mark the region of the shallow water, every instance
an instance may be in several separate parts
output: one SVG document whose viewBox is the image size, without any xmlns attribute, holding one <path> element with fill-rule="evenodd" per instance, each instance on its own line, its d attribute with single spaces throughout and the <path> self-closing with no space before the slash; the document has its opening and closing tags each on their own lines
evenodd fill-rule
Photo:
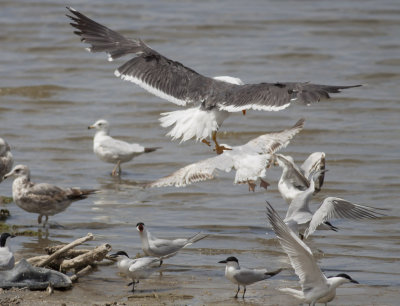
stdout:
<svg viewBox="0 0 400 306">
<path fill-rule="evenodd" d="M 100 189 L 99 193 L 72 205 L 63 213 L 50 218 L 52 227 L 40 237 L 19 236 L 11 241 L 17 258 L 42 254 L 42 247 L 59 242 L 67 242 L 91 232 L 97 237 L 92 245 L 107 242 L 116 250 L 124 249 L 133 256 L 140 251 L 140 240 L 135 228 L 136 222 L 144 222 L 155 235 L 167 237 L 185 237 L 200 231 L 209 233 L 210 237 L 186 249 L 168 261 L 162 280 L 155 278 L 141 284 L 142 288 L 191 292 L 193 297 L 181 303 L 230 304 L 236 287 L 223 278 L 223 266 L 216 263 L 231 255 L 236 256 L 244 266 L 273 268 L 289 264 L 265 217 L 265 200 L 269 201 L 283 217 L 287 206 L 276 189 L 281 169 L 272 169 L 268 172 L 269 190 L 249 193 L 246 185 L 233 186 L 233 173 L 221 173 L 216 180 L 200 183 L 179 189 L 170 188 L 143 190 L 137 184 L 164 176 L 189 163 L 214 155 L 205 145 L 190 141 L 180 144 L 164 136 L 167 131 L 158 125 L 159 113 L 179 109 L 174 105 L 155 97 L 134 85 L 114 77 L 113 71 L 125 61 L 106 62 L 106 54 L 89 54 L 69 25 L 64 6 L 52 1 L 6 1 L 2 2 L 0 13 L 0 135 L 11 145 L 16 163 L 30 165 L 33 181 Z M 399 300 L 400 272 L 399 263 L 400 241 L 399 218 L 400 120 L 399 91 L 400 69 L 400 7 L 397 1 L 254 1 L 247 3 L 240 1 L 103 1 L 72 1 L 68 4 L 104 24 L 131 37 L 140 37 L 158 51 L 206 75 L 229 75 L 239 77 L 245 82 L 308 81 L 334 85 L 363 84 L 361 88 L 349 89 L 327 101 L 307 107 L 296 104 L 280 113 L 248 112 L 246 116 L 236 113 L 225 121 L 220 134 L 221 141 L 235 146 L 259 135 L 291 126 L 301 117 L 306 119 L 305 128 L 284 151 L 300 163 L 313 151 L 326 151 L 328 170 L 323 190 L 314 199 L 315 205 L 328 196 L 336 196 L 358 203 L 390 209 L 387 217 L 365 222 L 336 221 L 339 232 L 317 232 L 308 242 L 319 255 L 319 263 L 328 276 L 346 271 L 362 285 L 343 285 L 332 304 L 390 305 Z M 124 165 L 121 180 L 109 176 L 113 166 L 99 161 L 92 152 L 92 132 L 86 128 L 99 118 L 109 119 L 113 136 L 148 146 L 161 146 L 162 150 L 142 156 Z M 270 288 L 297 285 L 297 277 L 289 270 L 274 280 L 248 287 L 248 302 L 264 304 L 297 304 L 294 300 Z M 128 292 L 114 267 L 103 267 L 86 278 L 91 290 L 109 296 L 122 296 Z M 10 209 L 11 217 L 5 222 L 37 231 L 36 215 L 28 214 L 12 203 L 0 207 Z M 11 180 L 0 183 L 0 195 L 11 196 Z M 105 285 L 112 289 L 103 293 Z"/>
</svg>

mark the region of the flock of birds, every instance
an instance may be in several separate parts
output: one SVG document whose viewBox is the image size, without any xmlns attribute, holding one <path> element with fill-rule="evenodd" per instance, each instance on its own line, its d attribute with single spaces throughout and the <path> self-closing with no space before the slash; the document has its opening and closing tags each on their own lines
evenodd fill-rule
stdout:
<svg viewBox="0 0 400 306">
<path fill-rule="evenodd" d="M 334 86 L 305 83 L 273 83 L 245 84 L 239 79 L 227 76 L 211 78 L 202 75 L 176 61 L 170 60 L 148 46 L 141 40 L 132 40 L 96 22 L 72 8 L 67 8 L 72 15 L 66 15 L 73 21 L 71 25 L 77 29 L 74 33 L 81 37 L 82 42 L 89 44 L 89 52 L 106 52 L 110 61 L 128 54 L 135 55 L 115 71 L 115 75 L 138 85 L 155 95 L 182 106 L 193 104 L 192 108 L 162 114 L 161 123 L 163 127 L 173 127 L 168 135 L 183 142 L 194 137 L 210 146 L 210 140 L 214 141 L 217 155 L 186 166 L 165 177 L 144 184 L 143 188 L 171 186 L 182 187 L 196 182 L 213 179 L 217 170 L 228 172 L 235 169 L 235 184 L 248 184 L 250 191 L 254 191 L 257 185 L 266 188 L 270 185 L 265 179 L 267 169 L 276 165 L 283 169 L 278 184 L 278 189 L 284 200 L 289 204 L 286 216 L 283 220 L 268 202 L 267 217 L 283 249 L 287 254 L 294 270 L 300 280 L 301 290 L 286 288 L 279 289 L 292 295 L 305 304 L 326 303 L 334 299 L 336 288 L 346 282 L 358 283 L 343 272 L 333 277 L 326 277 L 321 271 L 312 252 L 304 241 L 317 230 L 338 230 L 329 221 L 335 218 L 360 219 L 378 218 L 383 215 L 375 208 L 353 203 L 337 197 L 326 197 L 315 213 L 308 208 L 314 194 L 321 190 L 324 181 L 326 156 L 324 152 L 314 152 L 298 167 L 292 157 L 278 153 L 304 128 L 304 118 L 288 129 L 259 136 L 240 146 L 230 146 L 218 143 L 216 135 L 220 126 L 230 113 L 249 110 L 280 111 L 295 101 L 308 105 L 343 89 L 359 86 Z M 12 168 L 13 158 L 8 143 L 0 137 L 0 182 L 9 177 L 14 177 L 12 192 L 14 203 L 27 212 L 38 214 L 38 224 L 44 216 L 48 222 L 48 217 L 64 211 L 72 202 L 85 198 L 96 191 L 77 188 L 63 188 L 47 183 L 36 184 L 31 181 L 29 166 L 19 165 Z M 145 257 L 131 259 L 125 251 L 120 251 L 110 256 L 117 258 L 119 271 L 132 279 L 132 291 L 139 281 L 160 270 L 163 260 L 175 255 L 182 249 L 209 236 L 201 232 L 188 238 L 170 240 L 157 238 L 151 234 L 143 223 L 138 223 L 136 227 L 139 233 Z M 97 130 L 93 142 L 94 153 L 101 160 L 114 165 L 111 175 L 121 175 L 121 165 L 142 154 L 153 152 L 160 148 L 149 148 L 115 139 L 110 134 L 110 124 L 105 120 L 101 119 L 87 128 Z M 225 277 L 238 286 L 236 298 L 242 285 L 244 298 L 247 286 L 278 274 L 282 269 L 270 272 L 265 269 L 241 269 L 237 257 L 231 256 L 219 262 L 226 265 Z M 0 238 L 0 270 L 13 269 L 15 257 L 6 245 L 7 239 L 14 236 L 4 232 Z"/>
</svg>

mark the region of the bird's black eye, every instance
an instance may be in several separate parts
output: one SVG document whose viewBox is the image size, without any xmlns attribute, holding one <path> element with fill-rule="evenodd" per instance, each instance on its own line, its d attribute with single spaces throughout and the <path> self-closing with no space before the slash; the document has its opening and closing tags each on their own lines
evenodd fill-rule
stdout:
<svg viewBox="0 0 400 306">
<path fill-rule="evenodd" d="M 16 169 L 15 172 L 18 173 L 20 172 L 20 169 Z"/>
</svg>

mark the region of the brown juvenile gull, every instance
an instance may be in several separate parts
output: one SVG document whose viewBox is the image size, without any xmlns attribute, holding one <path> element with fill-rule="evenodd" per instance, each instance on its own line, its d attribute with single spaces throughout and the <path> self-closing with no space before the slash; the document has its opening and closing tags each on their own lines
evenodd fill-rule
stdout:
<svg viewBox="0 0 400 306">
<path fill-rule="evenodd" d="M 10 150 L 10 146 L 8 144 L 4 139 L 0 138 L 0 182 L 4 181 L 3 180 L 3 176 L 7 173 L 11 171 L 13 164 L 13 158 L 12 154 Z"/>
<path fill-rule="evenodd" d="M 40 183 L 36 184 L 30 181 L 30 171 L 27 165 L 16 165 L 13 170 L 4 176 L 4 179 L 12 176 L 15 178 L 12 186 L 13 196 L 13 200 L 15 204 L 27 212 L 39 214 L 38 219 L 38 223 L 40 224 L 44 215 L 46 217 L 45 224 L 48 220 L 48 217 L 59 213 L 63 211 L 74 201 L 85 199 L 90 194 L 96 191 L 92 189 L 68 188 L 62 188 L 46 183 Z"/>
<path fill-rule="evenodd" d="M 244 145 L 231 147 L 231 150 L 225 151 L 221 154 L 186 166 L 167 176 L 147 184 L 146 187 L 161 187 L 168 186 L 183 187 L 194 182 L 203 181 L 214 178 L 215 172 L 219 170 L 228 172 L 235 168 L 236 172 L 234 184 L 248 183 L 250 191 L 254 191 L 257 181 L 260 180 L 260 187 L 266 188 L 269 184 L 262 179 L 266 174 L 266 170 L 273 159 L 272 154 L 287 146 L 292 138 L 303 129 L 305 119 L 301 119 L 292 127 L 279 132 L 265 134 L 251 140 Z"/>
<path fill-rule="evenodd" d="M 112 174 L 114 176 L 121 174 L 121 163 L 127 162 L 131 160 L 135 157 L 143 154 L 144 153 L 149 153 L 159 149 L 159 147 L 147 148 L 135 143 L 130 143 L 120 140 L 115 139 L 109 135 L 110 127 L 109 122 L 101 118 L 92 125 L 87 128 L 90 129 L 98 129 L 94 137 L 93 146 L 94 152 L 99 159 L 105 162 L 115 164 Z"/>
<path fill-rule="evenodd" d="M 276 235 L 283 249 L 287 254 L 293 268 L 299 279 L 301 290 L 290 288 L 279 288 L 278 290 L 289 294 L 300 300 L 301 303 L 306 303 L 313 306 L 317 303 L 324 303 L 326 304 L 334 299 L 336 294 L 336 288 L 345 283 L 358 283 L 345 273 L 341 273 L 332 277 L 326 277 L 321 270 L 309 247 L 302 241 L 298 237 L 283 221 L 270 204 L 268 202 L 267 211 L 267 216 Z"/>
<path fill-rule="evenodd" d="M 204 76 L 176 61 L 169 59 L 151 48 L 140 39 L 128 39 L 119 33 L 99 24 L 73 8 L 67 7 L 72 15 L 66 15 L 73 21 L 71 25 L 78 30 L 73 32 L 81 37 L 81 41 L 90 45 L 87 50 L 91 52 L 107 52 L 109 62 L 129 54 L 135 56 L 115 70 L 115 75 L 124 80 L 130 81 L 159 97 L 181 106 L 193 105 L 195 107 L 180 111 L 163 113 L 160 120 L 163 127 L 175 126 L 168 134 L 174 139 L 180 138 L 185 141 L 194 137 L 208 144 L 207 138 L 211 138 L 215 143 L 217 153 L 221 153 L 225 149 L 219 145 L 216 139 L 216 134 L 219 128 L 230 112 L 236 112 L 249 110 L 278 111 L 285 109 L 294 101 L 308 105 L 318 101 L 322 98 L 329 98 L 329 93 L 339 93 L 341 89 L 357 87 L 361 85 L 345 86 L 320 85 L 306 82 L 286 82 L 250 84 L 244 84 L 238 79 L 230 77 L 217 79 Z"/>
<path fill-rule="evenodd" d="M 288 204 L 290 204 L 294 197 L 310 187 L 310 175 L 312 171 L 319 171 L 314 192 L 315 194 L 321 190 L 324 181 L 325 171 L 325 158 L 326 154 L 323 152 L 314 152 L 308 157 L 300 167 L 296 165 L 292 157 L 280 154 L 275 154 L 275 160 L 282 169 L 282 174 L 278 183 L 278 189 L 281 195 Z"/>
</svg>

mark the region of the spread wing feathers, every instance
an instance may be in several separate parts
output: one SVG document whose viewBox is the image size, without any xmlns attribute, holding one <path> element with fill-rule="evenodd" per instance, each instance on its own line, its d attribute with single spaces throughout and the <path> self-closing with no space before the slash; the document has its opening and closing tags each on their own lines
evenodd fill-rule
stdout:
<svg viewBox="0 0 400 306">
<path fill-rule="evenodd" d="M 327 280 L 317 264 L 309 247 L 302 241 L 296 235 L 283 221 L 271 205 L 267 202 L 267 215 L 273 229 L 278 238 L 281 245 L 284 250 L 288 255 L 292 266 L 299 277 L 301 285 L 304 290 L 310 287 L 318 287 L 324 284 L 326 284 Z"/>
<path fill-rule="evenodd" d="M 305 190 L 309 188 L 310 184 L 308 180 L 304 175 L 302 172 L 295 163 L 290 160 L 285 156 L 281 154 L 276 154 L 275 156 L 282 162 L 283 162 L 288 169 L 287 175 L 286 175 L 285 179 L 289 181 L 292 185 L 301 190 Z"/>
<path fill-rule="evenodd" d="M 311 173 L 315 173 L 319 172 L 320 173 L 316 180 L 315 189 L 316 192 L 320 191 L 322 187 L 324 180 L 325 173 L 326 165 L 325 158 L 326 156 L 324 152 L 314 152 L 306 159 L 300 167 L 300 168 L 303 172 L 304 176 L 309 179 Z"/>
<path fill-rule="evenodd" d="M 297 101 L 296 102 L 308 105 L 312 103 L 319 102 L 321 98 L 330 98 L 329 93 L 339 93 L 341 89 L 344 89 L 361 86 L 362 85 L 344 86 L 335 86 L 306 83 L 260 83 L 258 84 L 249 84 L 233 87 L 226 94 L 226 98 L 218 103 L 219 109 L 231 112 L 239 111 L 249 109 L 269 111 L 279 111 L 289 106 L 291 102 Z"/>
<path fill-rule="evenodd" d="M 224 86 L 225 82 L 212 79 L 201 75 L 178 62 L 168 59 L 149 47 L 141 40 L 131 40 L 126 38 L 122 35 L 92 20 L 83 14 L 71 8 L 67 8 L 74 16 L 66 15 L 73 20 L 72 26 L 79 30 L 74 32 L 76 35 L 80 36 L 82 41 L 91 45 L 89 52 L 106 52 L 111 60 L 115 59 L 127 54 L 132 53 L 136 56 L 125 63 L 115 71 L 116 76 L 134 83 L 155 95 L 179 105 L 185 105 L 192 102 L 197 102 L 199 103 L 207 98 L 208 92 L 213 91 L 210 87 Z"/>
<path fill-rule="evenodd" d="M 257 152 L 261 154 L 269 153 L 270 154 L 274 153 L 281 149 L 286 147 L 289 143 L 291 139 L 303 129 L 304 125 L 304 119 L 299 119 L 293 127 L 284 130 L 279 132 L 265 134 L 258 137 L 249 141 L 246 145 L 247 146 Z"/>
<path fill-rule="evenodd" d="M 192 183 L 203 181 L 214 178 L 214 173 L 216 169 L 217 169 L 229 172 L 233 166 L 233 160 L 225 151 L 223 154 L 191 164 L 182 168 L 167 176 L 159 179 L 155 181 L 149 183 L 144 187 L 163 187 L 168 186 L 183 187 Z"/>
<path fill-rule="evenodd" d="M 320 224 L 335 218 L 358 219 L 374 219 L 383 216 L 383 214 L 376 211 L 377 209 L 372 207 L 356 204 L 350 202 L 340 198 L 333 197 L 329 197 L 324 200 L 322 204 L 319 208 L 314 214 L 310 223 L 310 224 L 305 233 L 305 239 L 314 232 Z"/>
</svg>

